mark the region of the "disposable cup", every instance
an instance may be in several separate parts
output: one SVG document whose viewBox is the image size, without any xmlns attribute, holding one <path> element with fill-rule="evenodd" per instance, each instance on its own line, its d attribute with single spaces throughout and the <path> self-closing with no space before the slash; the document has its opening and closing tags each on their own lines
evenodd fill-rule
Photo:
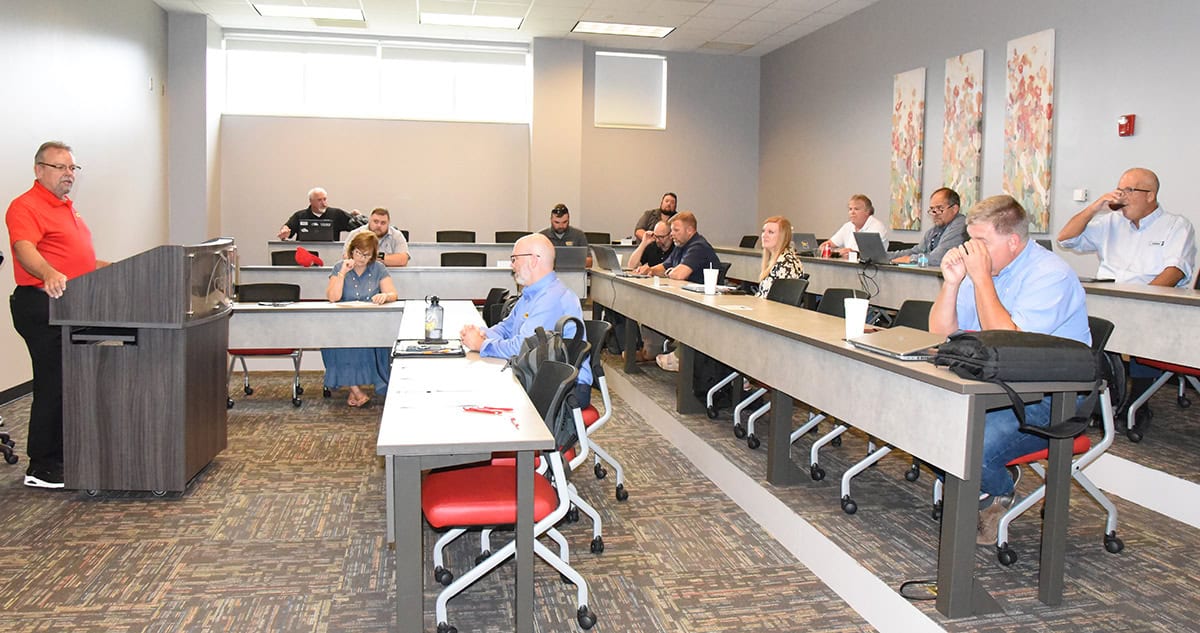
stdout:
<svg viewBox="0 0 1200 633">
<path fill-rule="evenodd" d="M 704 293 L 707 295 L 712 295 L 716 294 L 717 279 L 719 274 L 719 269 L 708 268 L 703 270 L 704 282 Z"/>
<path fill-rule="evenodd" d="M 863 335 L 868 308 L 869 303 L 867 299 L 855 298 L 844 298 L 845 320 L 845 338 L 849 340 Z"/>
</svg>

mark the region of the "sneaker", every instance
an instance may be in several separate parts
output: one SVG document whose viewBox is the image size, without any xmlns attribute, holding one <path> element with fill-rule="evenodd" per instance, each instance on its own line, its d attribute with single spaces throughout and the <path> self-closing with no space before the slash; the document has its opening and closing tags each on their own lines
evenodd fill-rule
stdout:
<svg viewBox="0 0 1200 633">
<path fill-rule="evenodd" d="M 62 467 L 47 469 L 37 468 L 30 466 L 27 470 L 24 481 L 24 485 L 36 488 L 59 489 L 64 488 L 64 479 Z"/>
<path fill-rule="evenodd" d="M 1001 519 L 1013 502 L 1013 496 L 996 496 L 991 504 L 980 511 L 977 536 L 977 544 L 987 546 L 997 544 L 998 527 Z"/>
<path fill-rule="evenodd" d="M 655 360 L 658 366 L 665 371 L 672 372 L 679 372 L 679 364 L 678 359 L 674 353 L 665 353 L 657 356 Z"/>
</svg>

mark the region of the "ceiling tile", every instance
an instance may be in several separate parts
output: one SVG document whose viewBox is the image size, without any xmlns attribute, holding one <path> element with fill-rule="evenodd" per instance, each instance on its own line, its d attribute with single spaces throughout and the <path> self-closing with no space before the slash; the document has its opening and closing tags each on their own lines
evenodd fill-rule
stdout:
<svg viewBox="0 0 1200 633">
<path fill-rule="evenodd" d="M 727 18 L 744 19 L 756 13 L 759 9 L 755 7 L 751 7 L 735 5 L 727 5 L 711 4 L 706 8 L 698 13 L 698 17 L 723 18 Z"/>
<path fill-rule="evenodd" d="M 874 4 L 877 0 L 839 0 L 820 10 L 823 12 L 843 16 L 850 14 Z"/>
<path fill-rule="evenodd" d="M 811 13 L 822 9 L 831 4 L 835 0 L 777 0 L 769 6 L 775 9 L 801 11 Z"/>
</svg>

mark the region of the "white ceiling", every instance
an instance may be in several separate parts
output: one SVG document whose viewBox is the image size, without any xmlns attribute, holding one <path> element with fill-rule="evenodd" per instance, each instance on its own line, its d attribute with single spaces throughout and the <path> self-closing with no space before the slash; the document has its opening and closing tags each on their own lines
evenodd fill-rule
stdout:
<svg viewBox="0 0 1200 633">
<path fill-rule="evenodd" d="M 286 18 L 264 18 L 257 13 L 249 0 L 154 0 L 167 11 L 206 14 L 222 28 L 413 37 L 441 39 L 528 42 L 535 37 L 578 39 L 599 47 L 761 56 L 872 4 L 878 0 L 262 0 L 270 4 L 309 5 L 361 8 L 366 18 L 366 24 Z M 523 17 L 522 27 L 518 30 L 420 25 L 418 17 L 421 11 Z M 678 27 L 664 39 L 622 36 L 575 34 L 570 32 L 578 20 L 629 23 Z"/>
</svg>

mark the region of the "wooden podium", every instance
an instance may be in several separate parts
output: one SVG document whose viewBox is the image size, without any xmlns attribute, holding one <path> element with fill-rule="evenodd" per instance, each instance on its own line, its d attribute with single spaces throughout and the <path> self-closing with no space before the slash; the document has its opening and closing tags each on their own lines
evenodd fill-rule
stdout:
<svg viewBox="0 0 1200 633">
<path fill-rule="evenodd" d="M 181 491 L 227 445 L 226 408 L 226 359 L 234 245 L 232 239 L 220 239 L 193 246 L 170 245 L 157 247 L 69 281 L 67 293 L 50 303 L 50 324 L 63 326 L 64 475 L 66 488 L 94 491 Z"/>
</svg>

